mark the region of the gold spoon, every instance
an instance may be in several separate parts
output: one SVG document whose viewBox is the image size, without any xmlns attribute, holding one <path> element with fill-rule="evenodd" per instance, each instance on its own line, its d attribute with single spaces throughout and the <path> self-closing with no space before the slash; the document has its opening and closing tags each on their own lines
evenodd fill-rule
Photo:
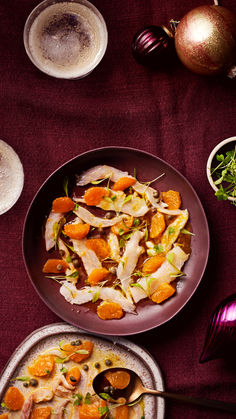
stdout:
<svg viewBox="0 0 236 419">
<path fill-rule="evenodd" d="M 190 396 L 145 388 L 142 383 L 141 378 L 132 370 L 124 368 L 110 368 L 103 371 L 96 376 L 93 381 L 93 388 L 96 394 L 103 399 L 110 401 L 108 402 L 120 403 L 123 398 L 123 404 L 131 405 L 139 401 L 142 395 L 146 394 L 153 395 L 174 400 L 211 408 L 219 409 L 231 412 L 236 412 L 236 403 L 233 403 L 215 400 L 211 400 L 200 398 L 194 398 Z M 105 376 L 108 373 L 115 373 L 120 371 L 127 372 L 130 376 L 130 383 L 123 389 L 119 389 L 112 387 Z"/>
</svg>

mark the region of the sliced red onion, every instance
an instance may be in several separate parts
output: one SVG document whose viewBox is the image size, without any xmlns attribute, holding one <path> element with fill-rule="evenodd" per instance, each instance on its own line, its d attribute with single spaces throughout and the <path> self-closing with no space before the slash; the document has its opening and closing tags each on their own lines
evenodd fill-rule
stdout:
<svg viewBox="0 0 236 419">
<path fill-rule="evenodd" d="M 135 59 L 140 63 L 144 65 L 153 66 L 161 66 L 165 65 L 170 56 L 170 52 L 174 50 L 174 44 L 173 37 L 170 31 L 166 28 L 161 26 L 156 26 L 152 25 L 147 27 L 140 29 L 135 35 L 133 39 L 132 46 L 132 52 Z"/>
<path fill-rule="evenodd" d="M 236 350 L 236 294 L 233 294 L 221 302 L 216 308 L 212 314 L 209 321 L 205 342 L 202 354 L 199 362 L 203 363 L 213 359 L 235 356 Z"/>
</svg>

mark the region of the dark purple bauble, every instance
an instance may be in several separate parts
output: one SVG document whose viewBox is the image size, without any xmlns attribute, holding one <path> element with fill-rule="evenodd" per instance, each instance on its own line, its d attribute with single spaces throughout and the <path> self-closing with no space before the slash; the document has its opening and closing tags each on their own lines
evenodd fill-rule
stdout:
<svg viewBox="0 0 236 419">
<path fill-rule="evenodd" d="M 134 36 L 131 48 L 134 58 L 141 64 L 151 66 L 162 66 L 166 64 L 174 50 L 174 44 L 173 37 L 171 33 L 168 29 L 161 26 L 155 26 L 153 25 L 140 29 Z"/>
</svg>

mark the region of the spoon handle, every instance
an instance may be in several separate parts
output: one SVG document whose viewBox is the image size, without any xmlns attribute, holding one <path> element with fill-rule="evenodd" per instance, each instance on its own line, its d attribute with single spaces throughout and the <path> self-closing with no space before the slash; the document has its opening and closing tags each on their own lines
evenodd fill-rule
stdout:
<svg viewBox="0 0 236 419">
<path fill-rule="evenodd" d="M 186 402 L 188 403 L 211 408 L 219 409 L 231 412 L 236 412 L 236 403 L 224 402 L 225 401 L 212 400 L 201 398 L 196 398 L 189 396 L 162 391 L 145 389 L 145 394 L 154 394 L 161 397 L 170 399 L 175 400 L 181 402 Z"/>
</svg>

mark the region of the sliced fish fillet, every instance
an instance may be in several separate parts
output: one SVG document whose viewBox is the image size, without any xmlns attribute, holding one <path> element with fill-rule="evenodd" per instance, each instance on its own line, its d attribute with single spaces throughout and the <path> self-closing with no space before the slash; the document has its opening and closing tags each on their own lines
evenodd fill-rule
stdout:
<svg viewBox="0 0 236 419">
<path fill-rule="evenodd" d="M 63 295 L 66 300 L 72 304 L 76 304 L 80 305 L 90 301 L 94 298 L 95 294 L 97 294 L 98 298 L 104 300 L 118 303 L 122 307 L 125 312 L 134 313 L 135 307 L 133 303 L 123 296 L 121 292 L 113 288 L 107 287 L 101 287 L 97 286 L 91 287 L 85 287 L 81 289 L 77 289 L 74 285 L 67 281 L 63 281 L 60 290 L 61 295 Z"/>
</svg>

